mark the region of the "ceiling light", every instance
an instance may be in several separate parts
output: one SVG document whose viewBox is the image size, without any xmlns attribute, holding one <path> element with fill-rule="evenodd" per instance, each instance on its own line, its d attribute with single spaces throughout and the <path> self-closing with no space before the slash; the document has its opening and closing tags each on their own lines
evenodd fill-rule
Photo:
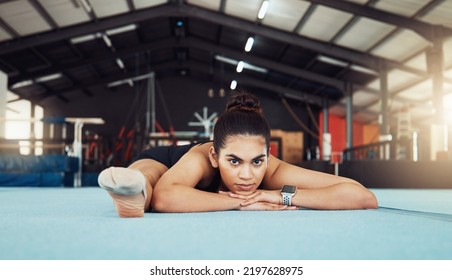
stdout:
<svg viewBox="0 0 452 280">
<path fill-rule="evenodd" d="M 353 64 L 340 60 L 326 56 L 322 55 L 317 55 L 317 60 L 325 63 L 345 68 L 348 67 L 353 70 L 359 72 L 372 75 L 378 75 L 378 73 L 371 69 L 357 65 Z"/>
<path fill-rule="evenodd" d="M 117 61 L 116 62 L 118 66 L 122 69 L 126 68 L 125 67 L 123 61 L 119 58 L 115 60 Z"/>
<path fill-rule="evenodd" d="M 351 69 L 356 71 L 358 72 L 374 75 L 378 75 L 378 73 L 371 69 L 367 68 L 357 65 L 351 65 Z"/>
<path fill-rule="evenodd" d="M 107 30 L 105 33 L 108 35 L 114 35 L 127 32 L 132 31 L 137 29 L 137 25 L 135 24 L 130 24 L 128 25 L 112 29 Z"/>
<path fill-rule="evenodd" d="M 239 73 L 240 73 L 242 72 L 244 67 L 244 63 L 243 61 L 239 61 L 237 65 L 236 71 Z"/>
<path fill-rule="evenodd" d="M 262 4 L 258 13 L 258 17 L 259 19 L 263 19 L 265 16 L 268 8 L 269 2 L 268 0 L 264 0 L 262 3 Z"/>
<path fill-rule="evenodd" d="M 72 44 L 84 43 L 85 42 L 97 39 L 98 38 L 102 38 L 102 39 L 106 45 L 110 48 L 112 48 L 112 43 L 108 35 L 112 35 L 120 33 L 119 29 L 117 30 L 111 31 L 111 30 L 104 33 L 99 33 L 89 34 L 73 38 L 70 40 Z M 120 32 L 124 32 L 126 31 L 122 31 Z"/>
<path fill-rule="evenodd" d="M 97 38 L 101 37 L 101 34 L 99 33 L 95 33 L 97 34 L 90 34 L 77 37 L 73 38 L 70 40 L 72 44 L 76 44 L 85 42 L 96 39 Z"/>
<path fill-rule="evenodd" d="M 223 56 L 217 55 L 215 57 L 216 60 L 230 64 L 237 65 L 237 60 L 231 59 Z"/>
<path fill-rule="evenodd" d="M 134 84 L 132 79 L 123 79 L 125 80 L 120 80 L 113 82 L 110 83 L 106 86 L 110 88 L 112 87 L 121 86 L 119 85 L 127 84 L 132 87 L 133 87 Z"/>
<path fill-rule="evenodd" d="M 132 82 L 138 81 L 149 78 L 154 73 L 148 73 L 150 74 L 139 75 L 141 76 L 136 76 L 132 78 L 128 78 L 109 83 L 107 86 L 109 87 L 113 87 L 121 85 L 126 83 L 132 86 L 134 83 Z"/>
<path fill-rule="evenodd" d="M 231 81 L 230 88 L 231 90 L 235 90 L 237 86 L 237 82 L 238 81 L 235 80 Z"/>
<path fill-rule="evenodd" d="M 256 72 L 264 73 L 264 74 L 268 72 L 268 70 L 264 68 L 253 65 L 248 63 L 244 63 L 244 68 L 247 69 L 252 70 Z"/>
<path fill-rule="evenodd" d="M 52 80 L 58 79 L 62 77 L 62 74 L 60 73 L 57 73 L 53 74 L 40 77 L 34 80 L 37 82 L 46 82 Z"/>
<path fill-rule="evenodd" d="M 110 48 L 112 47 L 112 45 L 111 41 L 107 35 L 103 34 L 102 37 L 102 38 L 106 45 Z"/>
<path fill-rule="evenodd" d="M 11 86 L 11 89 L 14 89 L 27 86 L 32 85 L 34 82 L 31 80 L 26 80 L 19 82 L 14 84 L 14 85 Z"/>
<path fill-rule="evenodd" d="M 268 72 L 269 71 L 265 68 L 260 67 L 247 63 L 244 62 L 243 64 L 243 68 L 262 73 L 264 73 L 264 74 Z M 215 55 L 215 59 L 219 61 L 227 63 L 232 65 L 236 65 L 238 66 L 239 61 L 229 58 L 219 55 Z"/>
<path fill-rule="evenodd" d="M 317 60 L 333 65 L 339 66 L 341 67 L 345 67 L 349 66 L 349 63 L 336 59 L 326 56 L 322 55 L 318 55 L 320 56 L 317 56 Z"/>
<path fill-rule="evenodd" d="M 254 43 L 254 39 L 253 37 L 249 37 L 246 43 L 245 47 L 245 51 L 247 52 L 251 51 L 252 48 Z"/>
</svg>

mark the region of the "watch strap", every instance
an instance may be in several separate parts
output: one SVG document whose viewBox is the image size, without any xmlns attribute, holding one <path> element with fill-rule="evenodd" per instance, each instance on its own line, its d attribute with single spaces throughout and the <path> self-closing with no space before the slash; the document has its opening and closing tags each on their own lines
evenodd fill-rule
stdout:
<svg viewBox="0 0 452 280">
<path fill-rule="evenodd" d="M 293 194 L 282 193 L 282 204 L 285 205 L 291 206 L 291 199 L 293 195 Z"/>
</svg>

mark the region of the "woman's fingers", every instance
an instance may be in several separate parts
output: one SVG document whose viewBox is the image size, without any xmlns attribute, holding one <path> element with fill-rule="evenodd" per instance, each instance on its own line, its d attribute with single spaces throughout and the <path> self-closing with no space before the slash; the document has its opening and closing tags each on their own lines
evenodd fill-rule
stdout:
<svg viewBox="0 0 452 280">
<path fill-rule="evenodd" d="M 240 210 L 249 211 L 257 211 L 268 210 L 272 211 L 291 210 L 297 210 L 299 209 L 295 206 L 291 206 L 276 204 L 270 203 L 259 202 L 245 206 L 242 206 Z"/>
<path fill-rule="evenodd" d="M 253 198 L 254 197 L 260 193 L 258 192 L 256 192 L 252 194 L 248 195 L 244 195 L 238 194 L 231 192 L 219 191 L 220 194 L 228 195 L 228 196 L 233 198 L 244 199 L 244 200 Z"/>
<path fill-rule="evenodd" d="M 279 205 L 281 204 L 280 199 L 281 196 L 279 191 L 261 191 L 255 195 L 244 200 L 246 201 L 242 202 L 242 206 L 244 206 L 252 204 L 258 202 L 264 202 Z"/>
<path fill-rule="evenodd" d="M 245 207 L 256 208 L 250 210 L 294 210 L 299 209 L 295 206 L 291 206 L 281 205 L 280 198 L 280 191 L 263 191 L 259 190 L 250 195 L 244 195 L 238 194 L 228 191 L 221 191 L 218 193 L 234 198 L 243 200 L 241 203 L 241 207 Z"/>
</svg>

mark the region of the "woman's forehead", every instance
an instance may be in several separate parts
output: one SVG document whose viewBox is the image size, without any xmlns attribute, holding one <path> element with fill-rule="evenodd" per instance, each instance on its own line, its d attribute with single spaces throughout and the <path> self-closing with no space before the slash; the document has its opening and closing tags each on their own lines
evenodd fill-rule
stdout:
<svg viewBox="0 0 452 280">
<path fill-rule="evenodd" d="M 264 136 L 244 135 L 235 135 L 233 136 L 229 136 L 225 142 L 225 146 L 221 149 L 220 153 L 229 154 L 233 154 L 240 157 L 240 155 L 247 155 L 255 157 L 259 155 L 266 154 L 266 142 Z"/>
<path fill-rule="evenodd" d="M 226 138 L 225 145 L 231 144 L 234 143 L 252 143 L 257 144 L 257 143 L 265 145 L 266 144 L 266 140 L 264 136 L 258 135 L 239 134 L 237 135 L 231 135 Z"/>
</svg>

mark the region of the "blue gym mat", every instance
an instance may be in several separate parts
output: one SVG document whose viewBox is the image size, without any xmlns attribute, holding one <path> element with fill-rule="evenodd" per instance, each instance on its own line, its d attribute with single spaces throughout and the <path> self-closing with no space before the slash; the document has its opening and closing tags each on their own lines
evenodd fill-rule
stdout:
<svg viewBox="0 0 452 280">
<path fill-rule="evenodd" d="M 381 208 L 372 210 L 334 211 L 304 210 L 277 212 L 252 212 L 230 211 L 203 213 L 182 213 L 178 214 L 148 213 L 142 219 L 122 219 L 117 217 L 111 199 L 104 190 L 96 187 L 72 188 L 49 188 L 5 187 L 0 189 L 0 260 L 53 260 L 57 259 L 72 260 L 128 260 L 146 259 L 155 260 L 198 260 L 202 259 L 221 260 L 266 260 L 270 259 L 351 260 L 375 260 L 414 259 L 425 260 L 452 259 L 452 190 L 396 189 L 374 189 Z"/>
</svg>

